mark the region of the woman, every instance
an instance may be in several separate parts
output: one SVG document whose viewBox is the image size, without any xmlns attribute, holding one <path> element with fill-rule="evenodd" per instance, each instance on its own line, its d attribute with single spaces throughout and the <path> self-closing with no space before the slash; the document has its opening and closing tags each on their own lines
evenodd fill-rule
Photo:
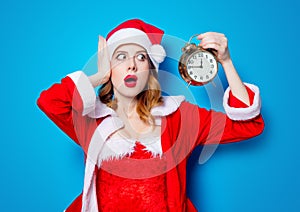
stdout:
<svg viewBox="0 0 300 212">
<path fill-rule="evenodd" d="M 140 20 L 135 19 L 124 22 L 111 31 L 105 39 L 99 36 L 98 53 L 98 72 L 91 76 L 86 76 L 83 72 L 79 71 L 70 74 L 57 84 L 42 92 L 38 100 L 39 107 L 66 133 L 84 149 L 86 157 L 86 164 L 83 193 L 72 203 L 66 211 L 197 211 L 186 195 L 186 165 L 188 157 L 197 145 L 213 144 L 234 142 L 250 138 L 260 134 L 264 126 L 263 120 L 260 114 L 260 102 L 259 91 L 256 86 L 242 83 L 232 63 L 227 46 L 227 40 L 224 35 L 213 32 L 204 33 L 198 36 L 201 41 L 200 45 L 205 49 L 210 48 L 215 50 L 217 59 L 223 66 L 229 85 L 224 95 L 224 106 L 226 114 L 204 109 L 186 102 L 183 96 L 162 97 L 157 77 L 159 64 L 163 61 L 166 54 L 160 43 L 163 35 L 163 31 Z M 97 99 L 93 88 L 101 85 Z"/>
</svg>

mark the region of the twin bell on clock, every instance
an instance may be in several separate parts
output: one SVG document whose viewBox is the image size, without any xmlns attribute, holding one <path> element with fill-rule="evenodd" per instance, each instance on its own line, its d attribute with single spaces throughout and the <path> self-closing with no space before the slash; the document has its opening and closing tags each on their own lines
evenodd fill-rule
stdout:
<svg viewBox="0 0 300 212">
<path fill-rule="evenodd" d="M 213 53 L 212 49 L 204 49 L 195 43 L 191 43 L 191 41 L 195 36 L 199 36 L 196 34 L 191 37 L 189 41 L 182 49 L 182 54 L 179 61 L 178 69 L 181 76 L 189 85 L 193 85 L 198 86 L 204 85 L 212 81 L 217 74 L 218 70 L 218 65 L 217 60 Z"/>
</svg>

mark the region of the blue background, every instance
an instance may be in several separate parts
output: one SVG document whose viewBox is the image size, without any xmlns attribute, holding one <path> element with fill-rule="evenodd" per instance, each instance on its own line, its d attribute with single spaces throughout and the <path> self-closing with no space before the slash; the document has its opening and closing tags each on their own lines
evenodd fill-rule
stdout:
<svg viewBox="0 0 300 212">
<path fill-rule="evenodd" d="M 195 151 L 189 162 L 188 194 L 199 210 L 209 212 L 300 211 L 300 163 L 298 151 L 300 146 L 299 133 L 298 87 L 299 37 L 299 1 L 286 0 L 263 1 L 259 0 L 243 1 L 232 0 L 198 1 L 122 1 L 68 0 L 62 1 L 13 0 L 1 2 L 0 12 L 1 108 L 2 113 L 1 138 L 0 207 L 2 211 L 62 211 L 82 190 L 84 164 L 82 151 L 65 135 L 37 108 L 36 103 L 39 93 L 70 72 L 80 70 L 97 50 L 98 34 L 105 35 L 115 26 L 126 19 L 138 17 L 163 29 L 168 34 L 186 40 L 194 33 L 209 31 L 217 31 L 225 33 L 228 38 L 232 58 L 243 80 L 257 84 L 260 88 L 263 101 L 262 111 L 266 124 L 265 132 L 259 137 L 238 143 L 219 146 L 212 158 L 202 165 L 197 164 L 200 149 Z M 204 88 L 190 88 L 199 102 Z M 222 70 L 219 76 L 222 80 Z"/>
</svg>

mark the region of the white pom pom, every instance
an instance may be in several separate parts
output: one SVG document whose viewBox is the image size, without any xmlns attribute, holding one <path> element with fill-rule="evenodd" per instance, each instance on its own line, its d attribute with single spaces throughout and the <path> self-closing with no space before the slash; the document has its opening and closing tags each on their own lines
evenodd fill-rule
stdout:
<svg viewBox="0 0 300 212">
<path fill-rule="evenodd" d="M 162 45 L 156 44 L 155 44 L 150 47 L 150 52 L 149 52 L 151 56 L 151 58 L 152 58 L 158 63 L 159 63 L 163 62 L 166 56 L 166 53 Z"/>
</svg>

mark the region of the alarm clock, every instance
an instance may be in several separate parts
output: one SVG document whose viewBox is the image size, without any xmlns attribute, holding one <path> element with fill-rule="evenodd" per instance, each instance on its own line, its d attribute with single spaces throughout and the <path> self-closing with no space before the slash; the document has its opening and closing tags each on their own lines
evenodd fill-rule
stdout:
<svg viewBox="0 0 300 212">
<path fill-rule="evenodd" d="M 204 49 L 195 43 L 191 43 L 192 38 L 199 35 L 197 34 L 191 37 L 188 42 L 182 49 L 182 54 L 179 61 L 178 69 L 181 76 L 189 85 L 193 85 L 198 86 L 204 85 L 212 81 L 216 77 L 218 70 L 218 63 L 212 49 Z"/>
</svg>

